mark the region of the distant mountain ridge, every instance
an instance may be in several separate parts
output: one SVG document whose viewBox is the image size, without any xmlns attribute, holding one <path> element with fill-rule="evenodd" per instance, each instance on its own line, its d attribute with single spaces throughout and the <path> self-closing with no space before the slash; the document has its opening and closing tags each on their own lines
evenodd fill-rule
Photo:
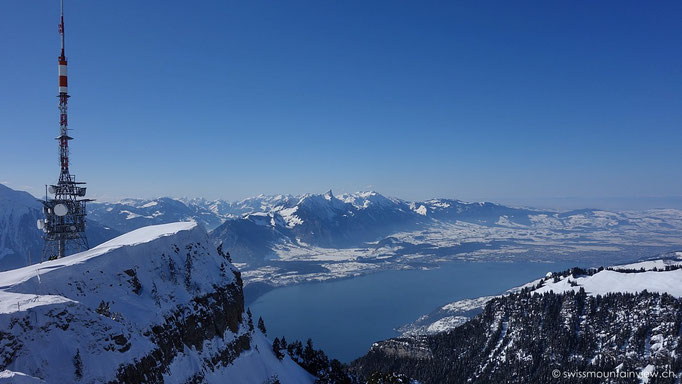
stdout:
<svg viewBox="0 0 682 384">
<path fill-rule="evenodd" d="M 254 250 L 265 241 L 267 247 L 275 244 L 304 245 L 312 245 L 325 248 L 345 248 L 359 245 L 366 242 L 375 240 L 393 232 L 415 227 L 426 220 L 411 209 L 409 203 L 396 199 L 388 199 L 374 192 L 335 196 L 330 191 L 321 195 L 307 194 L 297 198 L 289 198 L 281 200 L 279 205 L 274 206 L 267 212 L 255 212 L 247 214 L 238 219 L 229 220 L 212 232 L 212 237 L 217 241 L 224 242 L 227 248 Z M 252 262 L 268 258 L 267 254 L 251 252 Z"/>
<path fill-rule="evenodd" d="M 375 192 L 362 192 L 337 196 L 330 191 L 324 194 L 308 194 L 297 198 L 289 197 L 267 207 L 270 211 L 249 213 L 225 222 L 211 233 L 216 242 L 224 242 L 226 249 L 233 249 L 237 261 L 258 264 L 277 257 L 283 253 L 299 253 L 307 251 L 293 249 L 314 247 L 327 248 L 376 247 L 376 253 L 382 253 L 381 247 L 385 247 L 389 253 L 398 255 L 426 250 L 438 253 L 451 253 L 453 243 L 429 244 L 418 234 L 408 240 L 392 237 L 397 233 L 441 231 L 441 226 L 453 224 L 485 228 L 497 228 L 522 232 L 526 229 L 562 234 L 566 231 L 588 232 L 595 231 L 606 231 L 629 227 L 646 231 L 664 229 L 682 225 L 678 211 L 671 215 L 671 220 L 676 220 L 673 226 L 661 220 L 591 209 L 566 212 L 509 207 L 492 203 L 468 203 L 452 199 L 434 199 L 421 202 L 411 202 L 399 199 L 385 197 Z M 457 247 L 478 248 L 475 244 L 461 245 Z"/>
<path fill-rule="evenodd" d="M 200 198 L 179 198 L 163 197 L 151 199 L 125 199 L 115 202 L 93 202 L 89 208 L 89 214 L 95 219 L 120 230 L 141 226 L 142 222 L 153 225 L 158 221 L 171 221 L 175 218 L 193 219 L 201 223 L 210 231 L 226 220 L 248 217 L 255 214 L 276 213 L 283 218 L 289 228 L 297 225 L 301 215 L 296 213 L 297 208 L 307 212 L 302 215 L 319 217 L 322 213 L 316 210 L 324 210 L 329 218 L 355 214 L 367 210 L 375 212 L 382 210 L 399 211 L 413 217 L 417 215 L 440 219 L 456 217 L 461 218 L 474 218 L 483 222 L 498 218 L 502 215 L 508 215 L 512 217 L 529 211 L 555 213 L 554 211 L 512 208 L 488 202 L 480 203 L 469 203 L 452 199 L 433 199 L 422 202 L 412 202 L 396 198 L 388 197 L 374 191 L 347 193 L 336 196 L 331 190 L 323 194 L 283 195 L 261 195 L 237 201 L 211 200 Z"/>
<path fill-rule="evenodd" d="M 197 221 L 205 227 L 216 245 L 222 243 L 234 256 L 234 260 L 244 268 L 270 264 L 274 260 L 325 260 L 328 256 L 335 260 L 352 259 L 392 258 L 413 254 L 451 255 L 486 248 L 501 248 L 511 241 L 520 244 L 534 244 L 527 240 L 529 230 L 533 232 L 531 238 L 541 236 L 559 239 L 584 239 L 584 244 L 610 238 L 611 243 L 629 243 L 646 238 L 647 234 L 657 234 L 673 239 L 682 228 L 682 212 L 675 210 L 658 210 L 647 215 L 587 209 L 562 212 L 511 207 L 492 203 L 468 203 L 453 199 L 434 199 L 418 202 L 383 196 L 373 191 L 336 195 L 329 191 L 321 194 L 257 196 L 237 201 L 161 197 L 154 199 L 126 199 L 116 202 L 94 202 L 88 205 L 88 235 L 92 246 L 112 237 L 144 226 L 191 220 Z M 27 193 L 1 186 L 0 196 L 10 196 L 0 199 L 0 269 L 26 265 L 29 251 L 32 255 L 40 255 L 43 243 L 34 222 L 42 215 L 40 203 Z M 598 232 L 603 232 L 593 239 L 588 236 Z M 476 233 L 486 234 L 483 238 Z"/>
</svg>

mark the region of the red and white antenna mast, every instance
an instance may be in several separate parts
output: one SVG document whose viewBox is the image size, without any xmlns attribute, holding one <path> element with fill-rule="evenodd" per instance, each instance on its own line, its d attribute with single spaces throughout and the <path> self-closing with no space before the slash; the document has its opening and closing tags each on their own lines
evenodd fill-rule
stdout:
<svg viewBox="0 0 682 384">
<path fill-rule="evenodd" d="M 85 183 L 76 181 L 75 176 L 70 173 L 69 166 L 69 141 L 73 139 L 68 134 L 68 127 L 67 106 L 69 97 L 68 93 L 67 64 L 65 53 L 65 31 L 63 5 L 63 0 L 61 0 L 59 31 L 61 39 L 61 52 L 58 58 L 58 91 L 60 122 L 59 135 L 57 139 L 59 144 L 60 175 L 57 184 L 46 187 L 46 196 L 43 202 L 45 219 L 38 221 L 38 227 L 44 231 L 45 246 L 42 259 L 52 259 L 64 257 L 71 253 L 89 249 L 85 231 L 86 202 L 91 200 L 83 198 L 86 193 Z M 52 193 L 53 199 L 47 196 Z"/>
</svg>

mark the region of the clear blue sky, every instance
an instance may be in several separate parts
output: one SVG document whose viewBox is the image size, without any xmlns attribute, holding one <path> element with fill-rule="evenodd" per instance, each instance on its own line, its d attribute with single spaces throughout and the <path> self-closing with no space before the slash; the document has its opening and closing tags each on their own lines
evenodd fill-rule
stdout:
<svg viewBox="0 0 682 384">
<path fill-rule="evenodd" d="M 67 55 L 69 59 L 70 123 L 72 129 L 72 172 L 89 183 L 91 195 L 99 199 L 169 195 L 235 199 L 261 193 L 344 192 L 368 189 L 403 198 L 526 199 L 560 197 L 592 198 L 682 195 L 682 2 L 678 1 L 369 1 L 270 1 L 66 0 Z M 57 177 L 57 110 L 58 0 L 3 0 L 0 7 L 3 89 L 0 106 L 0 182 L 35 193 Z"/>
</svg>

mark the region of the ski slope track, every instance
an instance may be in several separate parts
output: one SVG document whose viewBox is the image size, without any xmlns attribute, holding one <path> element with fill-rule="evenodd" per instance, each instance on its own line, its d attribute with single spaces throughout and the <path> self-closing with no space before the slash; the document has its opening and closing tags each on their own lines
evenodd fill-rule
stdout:
<svg viewBox="0 0 682 384">
<path fill-rule="evenodd" d="M 0 273 L 0 383 L 260 383 L 277 378 L 282 383 L 309 383 L 315 379 L 288 357 L 280 361 L 272 352 L 270 341 L 258 331 L 250 328 L 244 308 L 240 273 L 227 259 L 213 248 L 203 227 L 193 222 L 180 222 L 141 228 L 111 240 L 90 250 L 60 259 Z"/>
</svg>

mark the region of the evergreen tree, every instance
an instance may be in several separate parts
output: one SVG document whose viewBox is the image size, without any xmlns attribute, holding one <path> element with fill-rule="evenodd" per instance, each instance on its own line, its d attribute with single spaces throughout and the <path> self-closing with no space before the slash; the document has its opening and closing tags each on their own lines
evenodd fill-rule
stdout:
<svg viewBox="0 0 682 384">
<path fill-rule="evenodd" d="M 253 323 L 252 314 L 250 310 L 250 308 L 247 308 L 248 326 L 250 331 L 253 331 L 254 329 Z"/>
<path fill-rule="evenodd" d="M 73 361 L 75 372 L 74 372 L 77 379 L 78 380 L 82 379 L 83 373 L 83 365 L 79 349 L 77 349 L 77 351 L 74 357 Z"/>
<path fill-rule="evenodd" d="M 303 351 L 302 357 L 304 362 L 307 364 L 311 364 L 314 360 L 315 356 L 315 351 L 313 347 L 312 341 L 313 340 L 309 338 L 306 343 L 305 349 Z"/>
<path fill-rule="evenodd" d="M 285 355 L 281 352 L 280 341 L 278 338 L 275 338 L 272 345 L 273 351 L 276 357 L 280 360 L 282 360 L 284 356 Z"/>
<path fill-rule="evenodd" d="M 296 340 L 288 345 L 287 349 L 289 353 L 295 360 L 300 361 L 302 357 L 302 350 L 303 352 L 302 344 L 300 341 Z"/>
<path fill-rule="evenodd" d="M 330 362 L 328 369 L 325 370 L 325 374 L 316 381 L 316 383 L 335 384 L 351 384 L 352 380 L 346 372 L 342 364 L 338 360 L 334 359 Z"/>
<path fill-rule="evenodd" d="M 258 322 L 257 325 L 258 329 L 264 334 L 267 335 L 267 331 L 263 320 L 262 317 L 259 316 Z"/>
<path fill-rule="evenodd" d="M 191 287 L 191 281 L 192 265 L 193 259 L 192 261 L 191 253 L 188 251 L 187 255 L 186 255 L 184 280 L 186 289 L 189 291 Z"/>
</svg>

